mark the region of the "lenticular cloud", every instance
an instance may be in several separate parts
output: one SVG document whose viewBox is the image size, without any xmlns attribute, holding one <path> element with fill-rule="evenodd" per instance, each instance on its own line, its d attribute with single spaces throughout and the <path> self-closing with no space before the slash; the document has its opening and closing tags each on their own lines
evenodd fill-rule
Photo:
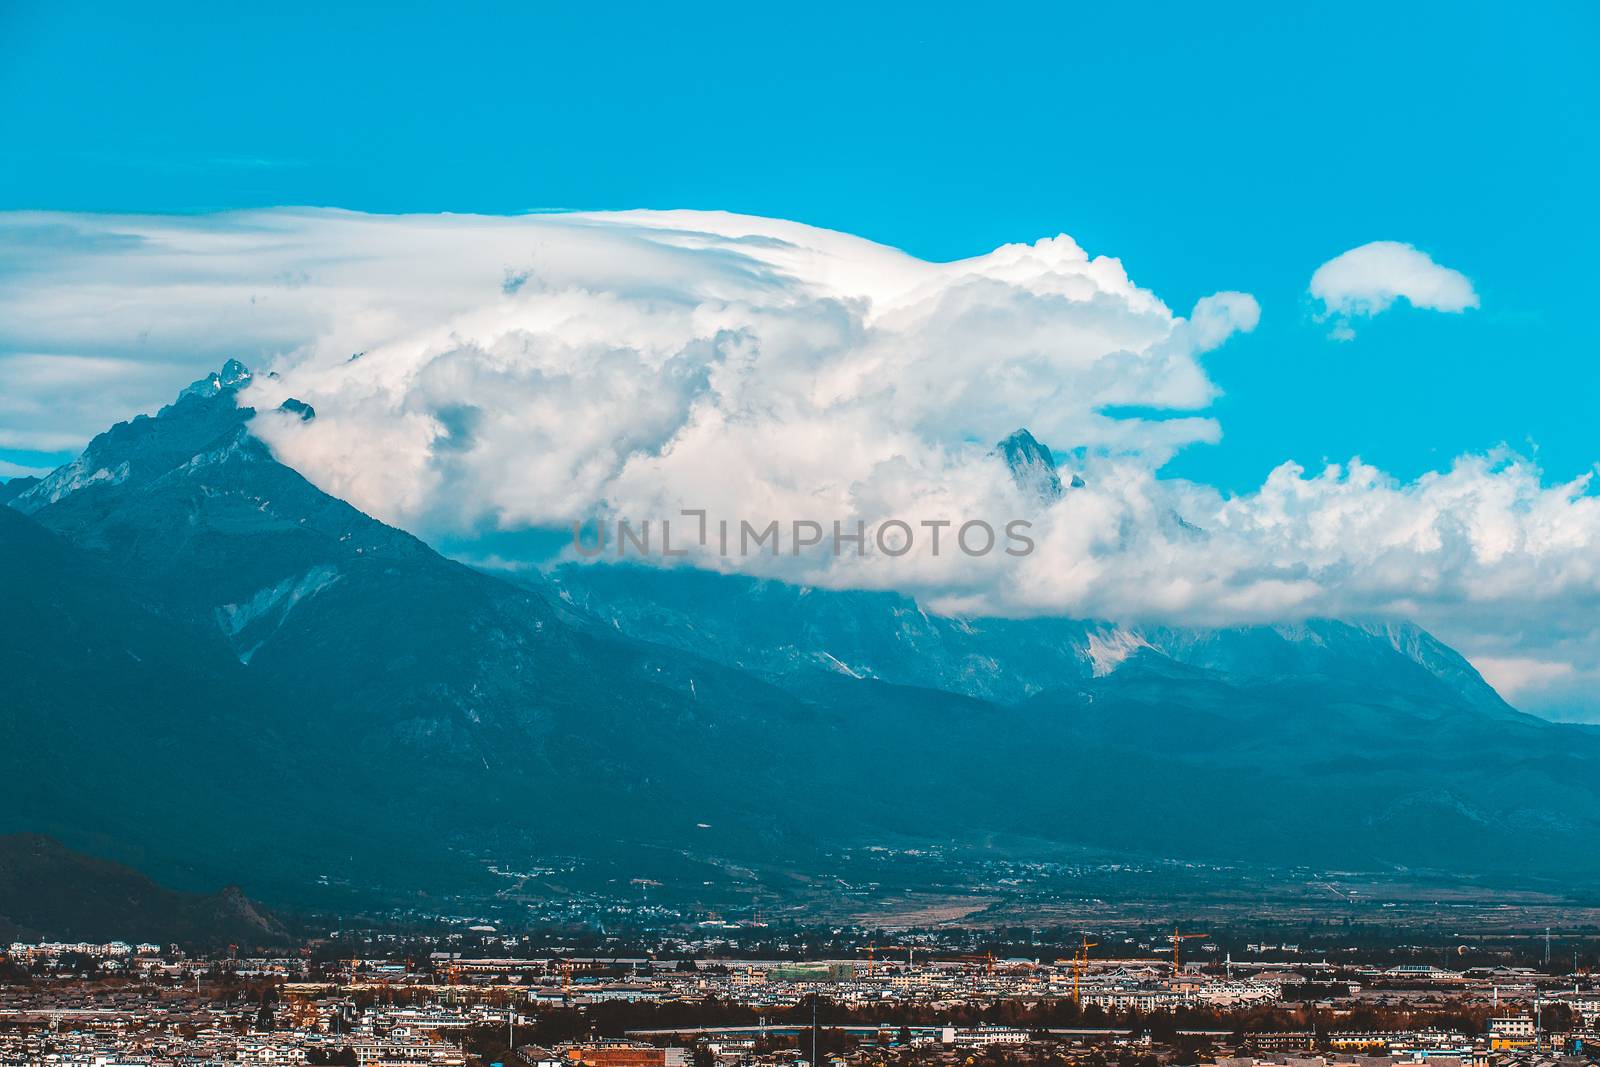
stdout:
<svg viewBox="0 0 1600 1067">
<path fill-rule="evenodd" d="M 932 264 L 863 240 L 795 224 L 701 212 L 422 221 L 318 216 L 307 229 L 340 261 L 326 279 L 341 302 L 377 327 L 360 336 L 342 323 L 277 363 L 280 379 L 260 386 L 265 404 L 291 393 L 327 414 L 313 423 L 264 422 L 262 432 L 286 459 L 361 506 L 400 523 L 435 528 L 562 524 L 604 508 L 641 519 L 691 506 L 734 517 L 873 519 L 970 488 L 987 497 L 1005 490 L 988 453 L 1006 433 L 1025 425 L 1058 449 L 1160 454 L 1218 433 L 1210 419 L 1146 422 L 1103 415 L 1108 406 L 1201 409 L 1215 393 L 1196 356 L 1257 321 L 1253 299 L 1220 293 L 1182 319 L 1130 281 L 1117 260 L 1090 257 L 1064 236 L 952 264 Z M 416 289 L 426 289 L 420 314 L 408 305 Z"/>
</svg>

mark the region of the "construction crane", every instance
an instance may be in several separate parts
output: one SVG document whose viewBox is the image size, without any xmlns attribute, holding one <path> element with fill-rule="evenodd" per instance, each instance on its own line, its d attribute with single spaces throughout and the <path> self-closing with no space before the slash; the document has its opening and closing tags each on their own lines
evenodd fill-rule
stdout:
<svg viewBox="0 0 1600 1067">
<path fill-rule="evenodd" d="M 1089 941 L 1085 934 L 1082 939 L 1082 944 L 1075 953 L 1073 963 L 1073 987 L 1072 998 L 1075 1005 L 1079 1000 L 1079 986 L 1080 978 L 1086 970 L 1089 949 L 1097 947 L 1098 943 Z"/>
<path fill-rule="evenodd" d="M 1172 934 L 1173 956 L 1173 974 L 1178 973 L 1180 966 L 1180 949 L 1182 941 L 1192 939 L 1208 937 L 1207 933 L 1181 933 L 1180 928 L 1175 926 Z"/>
</svg>

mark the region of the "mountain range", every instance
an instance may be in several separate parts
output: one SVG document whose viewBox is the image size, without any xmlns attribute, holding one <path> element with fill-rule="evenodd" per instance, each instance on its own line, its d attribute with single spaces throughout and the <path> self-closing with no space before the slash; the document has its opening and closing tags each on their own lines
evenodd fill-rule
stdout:
<svg viewBox="0 0 1600 1067">
<path fill-rule="evenodd" d="M 1544 721 L 1511 709 L 1454 650 L 1404 621 L 1323 621 L 1211 630 L 1120 626 L 1087 620 L 943 618 L 894 593 L 824 590 L 679 568 L 585 564 L 514 577 L 474 570 L 331 496 L 273 457 L 237 400 L 251 373 L 232 361 L 157 413 L 111 427 L 55 473 L 0 485 L 0 671 L 9 711 L 0 722 L 0 830 L 38 832 L 139 867 L 182 889 L 240 881 L 267 901 L 331 906 L 493 895 L 505 883 L 491 868 L 574 856 L 621 880 L 743 870 L 772 884 L 824 875 L 839 850 L 867 844 L 1108 852 L 1211 862 L 1538 876 L 1580 888 L 1600 881 L 1600 861 L 1587 846 L 1600 829 L 1600 729 Z M 1024 430 L 997 446 L 1024 487 L 1055 495 L 1083 485 Z"/>
</svg>

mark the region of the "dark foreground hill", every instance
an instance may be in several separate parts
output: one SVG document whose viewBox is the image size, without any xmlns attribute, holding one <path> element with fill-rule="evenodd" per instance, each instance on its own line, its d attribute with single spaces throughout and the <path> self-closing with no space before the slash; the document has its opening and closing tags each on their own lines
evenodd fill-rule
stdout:
<svg viewBox="0 0 1600 1067">
<path fill-rule="evenodd" d="M 51 838 L 32 834 L 0 835 L 0 940 L 47 940 L 102 942 L 113 940 L 206 947 L 234 944 L 243 947 L 280 946 L 289 943 L 290 931 L 275 915 L 246 898 L 236 886 L 208 895 L 181 893 L 161 886 L 131 868 L 69 850 Z"/>
<path fill-rule="evenodd" d="M 781 896 L 788 876 L 826 875 L 839 848 L 879 842 L 981 851 L 1000 841 L 1224 862 L 1534 875 L 1581 887 L 1600 882 L 1600 731 L 1539 721 L 1508 708 L 1461 657 L 1413 626 L 1324 622 L 1222 631 L 1124 630 L 1083 621 L 938 619 L 889 594 L 832 593 L 715 576 L 588 567 L 522 586 L 465 567 L 321 491 L 270 455 L 235 400 L 249 373 L 232 364 L 159 413 L 111 428 L 64 468 L 14 494 L 0 513 L 0 664 L 7 707 L 0 724 L 0 830 L 42 830 L 191 888 L 243 880 L 268 899 L 320 905 L 402 899 L 426 907 L 507 888 L 504 875 L 561 856 L 599 864 L 624 888 L 632 878 L 755 881 Z"/>
</svg>

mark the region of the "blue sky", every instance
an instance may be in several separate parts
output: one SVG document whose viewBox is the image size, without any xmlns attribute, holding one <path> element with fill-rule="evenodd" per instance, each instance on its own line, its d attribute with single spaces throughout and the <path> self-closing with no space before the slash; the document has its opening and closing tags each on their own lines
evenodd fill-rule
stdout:
<svg viewBox="0 0 1600 1067">
<path fill-rule="evenodd" d="M 1091 252 L 1120 256 L 1134 279 L 1180 309 L 1218 288 L 1251 291 L 1263 304 L 1261 327 L 1209 358 L 1223 441 L 1185 450 L 1168 470 L 1230 488 L 1253 487 L 1280 460 L 1363 457 L 1404 478 L 1501 441 L 1537 454 L 1553 477 L 1579 474 L 1600 456 L 1590 415 L 1600 378 L 1591 291 L 1596 279 L 1596 7 L 1591 4 L 1092 5 L 834 6 L 377 5 L 215 4 L 85 5 L 13 0 L 1 10 L 0 209 L 188 212 L 287 204 L 331 205 L 379 212 L 658 207 L 722 208 L 838 228 L 937 259 L 1066 231 Z M 1483 306 L 1460 316 L 1394 309 L 1342 344 L 1313 322 L 1305 284 L 1318 263 L 1376 238 L 1410 242 L 1473 279 Z"/>
</svg>

